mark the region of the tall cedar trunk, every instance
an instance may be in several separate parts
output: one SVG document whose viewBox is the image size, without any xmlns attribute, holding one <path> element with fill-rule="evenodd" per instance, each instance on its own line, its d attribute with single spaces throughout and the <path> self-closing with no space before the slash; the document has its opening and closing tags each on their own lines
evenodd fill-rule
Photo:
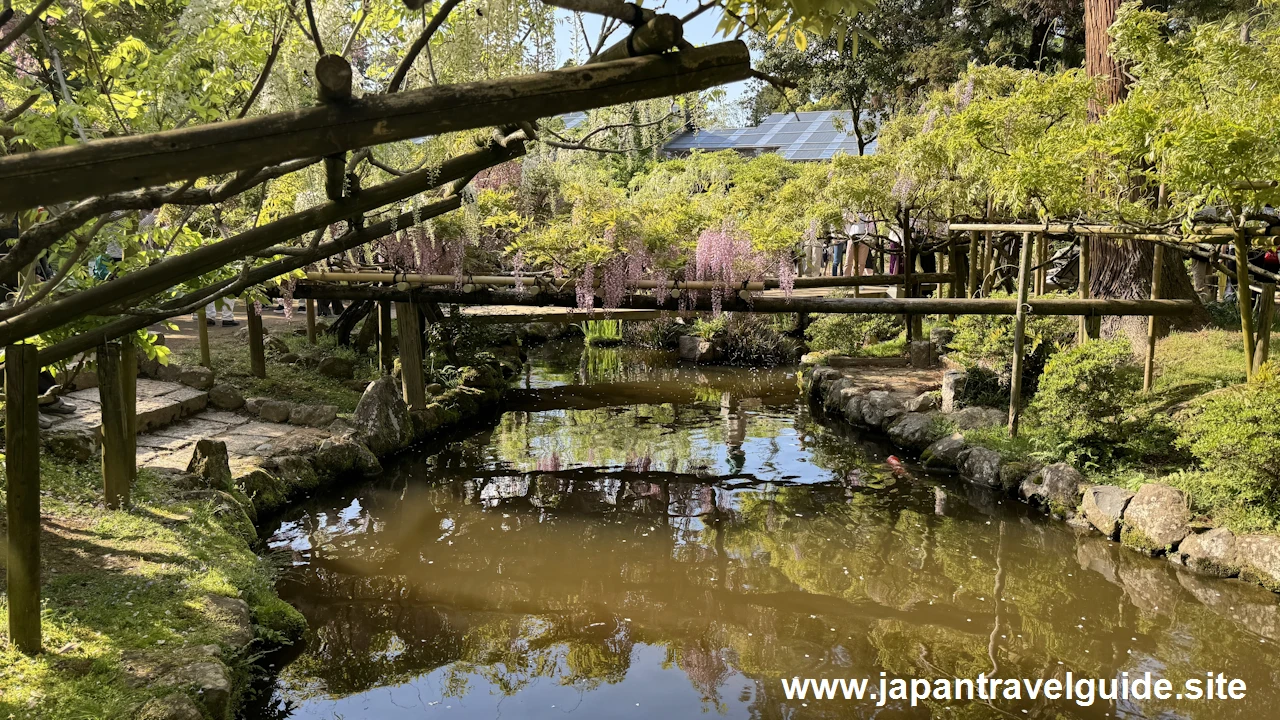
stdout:
<svg viewBox="0 0 1280 720">
<path fill-rule="evenodd" d="M 1090 282 L 1091 297 L 1104 298 L 1137 299 L 1150 297 L 1154 252 L 1154 245 L 1148 242 L 1093 237 Z M 1096 119 L 1105 113 L 1107 106 L 1122 101 L 1127 95 L 1127 78 L 1122 67 L 1111 54 L 1109 28 L 1114 22 L 1121 0 L 1085 0 L 1084 14 L 1085 34 L 1085 66 L 1089 75 L 1100 78 L 1099 100 L 1090 102 L 1090 117 Z M 1162 270 L 1162 297 L 1166 299 L 1195 299 L 1198 307 L 1190 317 L 1175 320 L 1167 326 L 1179 329 L 1192 329 L 1204 326 L 1210 319 L 1201 306 L 1185 267 L 1182 253 L 1173 250 L 1166 252 Z M 1115 337 L 1122 333 L 1129 339 L 1136 354 L 1145 353 L 1147 320 L 1140 317 L 1108 317 L 1103 319 L 1101 329 L 1103 337 Z"/>
</svg>

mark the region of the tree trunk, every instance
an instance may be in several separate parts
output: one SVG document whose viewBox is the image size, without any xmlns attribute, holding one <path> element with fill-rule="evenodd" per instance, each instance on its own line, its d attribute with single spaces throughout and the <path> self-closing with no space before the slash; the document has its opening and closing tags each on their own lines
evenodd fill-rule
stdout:
<svg viewBox="0 0 1280 720">
<path fill-rule="evenodd" d="M 1085 67 L 1089 76 L 1100 78 L 1100 96 L 1097 102 L 1090 102 L 1090 114 L 1095 119 L 1105 113 L 1106 107 L 1124 99 L 1127 94 L 1127 80 L 1122 68 L 1109 51 L 1111 40 L 1109 29 L 1116 17 L 1121 0 L 1085 0 L 1084 10 L 1085 38 Z"/>
</svg>

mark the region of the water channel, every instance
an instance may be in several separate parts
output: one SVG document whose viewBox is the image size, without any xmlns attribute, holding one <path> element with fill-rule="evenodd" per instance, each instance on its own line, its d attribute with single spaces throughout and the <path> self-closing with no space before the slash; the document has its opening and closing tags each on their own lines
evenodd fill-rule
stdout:
<svg viewBox="0 0 1280 720">
<path fill-rule="evenodd" d="M 816 419 L 799 391 L 795 371 L 692 368 L 655 354 L 553 345 L 534 352 L 528 372 L 492 424 L 406 455 L 375 480 L 314 498 L 285 514 L 267 540 L 272 553 L 288 554 L 280 593 L 308 617 L 314 637 L 298 658 L 279 672 L 271 699 L 249 711 L 249 719 L 460 718 L 999 718 L 1280 718 L 1280 613 L 1273 595 L 1255 586 L 1208 579 L 1073 531 L 1010 500 L 888 458 L 895 451 L 879 437 L 864 437 Z M 1214 672 L 1246 681 L 1243 701 L 1097 700 L 1089 706 L 1047 698 L 966 702 L 786 699 L 781 678 L 871 678 L 873 693 L 883 671 L 889 677 L 1062 679 L 1067 674 L 1113 679 L 1151 672 L 1176 684 Z"/>
</svg>

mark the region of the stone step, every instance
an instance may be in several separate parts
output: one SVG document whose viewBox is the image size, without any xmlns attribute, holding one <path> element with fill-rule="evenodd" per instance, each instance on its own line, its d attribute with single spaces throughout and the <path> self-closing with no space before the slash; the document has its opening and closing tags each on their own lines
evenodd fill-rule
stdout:
<svg viewBox="0 0 1280 720">
<path fill-rule="evenodd" d="M 64 415 L 49 413 L 45 416 L 54 420 L 54 425 L 42 431 L 45 443 L 51 452 L 81 460 L 91 460 L 101 442 L 101 407 L 98 387 L 90 387 L 65 394 L 64 399 L 76 407 L 75 413 Z M 137 383 L 137 427 L 139 434 L 150 432 L 170 425 L 181 419 L 203 411 L 208 405 L 208 393 L 177 383 L 138 378 Z"/>
</svg>

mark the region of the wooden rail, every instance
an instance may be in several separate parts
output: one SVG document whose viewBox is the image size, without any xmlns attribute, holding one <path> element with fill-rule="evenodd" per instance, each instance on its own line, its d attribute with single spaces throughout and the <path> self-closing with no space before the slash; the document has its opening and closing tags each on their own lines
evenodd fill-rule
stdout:
<svg viewBox="0 0 1280 720">
<path fill-rule="evenodd" d="M 314 271 L 306 273 L 306 280 L 320 282 L 371 282 L 410 286 L 455 286 L 460 283 L 467 291 L 481 286 L 502 287 L 520 286 L 530 288 L 548 286 L 553 289 L 572 288 L 573 280 L 556 281 L 543 277 L 520 277 L 497 275 L 468 275 L 460 278 L 454 275 L 364 271 L 355 272 Z M 859 276 L 795 278 L 793 287 L 797 289 L 904 285 L 904 275 L 870 275 Z M 654 289 L 662 287 L 677 290 L 710 290 L 723 287 L 723 283 L 694 280 L 664 280 L 660 281 L 640 279 L 633 285 L 638 289 Z M 731 286 L 736 290 L 758 291 L 781 288 L 781 282 L 775 278 L 766 278 L 760 281 L 741 283 Z M 910 281 L 922 284 L 935 284 L 953 282 L 952 273 L 913 274 Z"/>
</svg>

